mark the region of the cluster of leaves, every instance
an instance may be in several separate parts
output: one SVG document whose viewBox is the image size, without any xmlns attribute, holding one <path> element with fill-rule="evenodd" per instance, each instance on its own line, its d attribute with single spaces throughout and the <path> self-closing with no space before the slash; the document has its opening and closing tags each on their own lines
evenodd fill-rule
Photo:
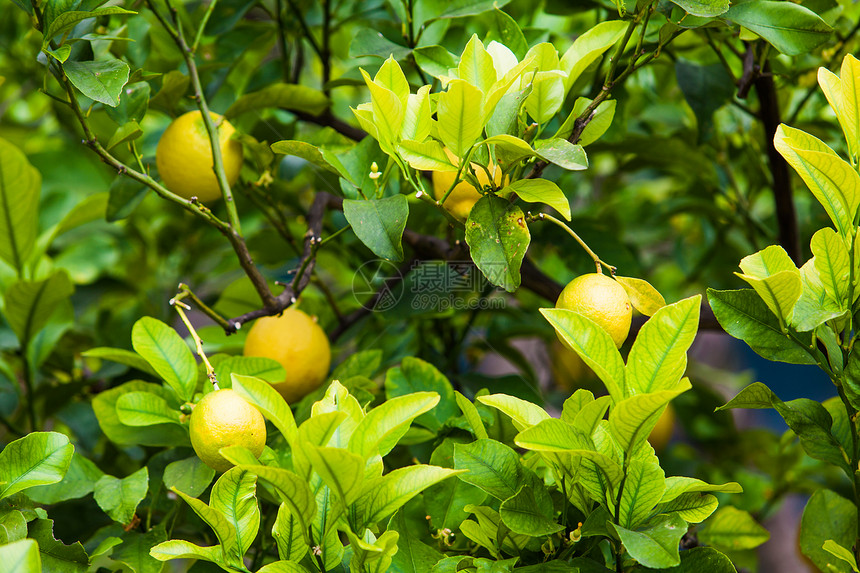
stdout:
<svg viewBox="0 0 860 573">
<path fill-rule="evenodd" d="M 292 413 L 258 381 L 284 378 L 277 364 L 220 354 L 211 358 L 222 384 L 244 392 L 280 430 L 260 460 L 231 451 L 238 466 L 211 485 L 215 475 L 188 450 L 187 411 L 208 384 L 178 333 L 143 314 L 163 314 L 177 281 L 190 276 L 207 288 L 217 310 L 232 316 L 260 307 L 246 280 L 234 281 L 236 263 L 216 246 L 219 234 L 165 209 L 140 181 L 117 178 L 109 191 L 68 208 L 89 189 L 67 189 L 91 165 L 68 147 L 81 139 L 67 104 L 78 104 L 89 146 L 97 142 L 149 177 L 157 135 L 194 85 L 240 129 L 247 159 L 237 200 L 253 257 L 283 281 L 296 262 L 283 254 L 305 232 L 302 190 L 327 185 L 345 201 L 324 228 L 338 238 L 336 253 L 318 252 L 323 278 L 335 291 L 305 292 L 302 303 L 329 325 L 356 305 L 330 308 L 325 299 L 345 299 L 354 269 L 371 253 L 390 260 L 406 259 L 401 239 L 407 222 L 430 235 L 461 234 L 460 226 L 410 197 L 432 203 L 421 171 L 446 171 L 476 185 L 479 174 L 496 166 L 505 177 L 490 180 L 465 227 L 470 256 L 492 283 L 516 291 L 525 252 L 559 281 L 591 266 L 559 237 L 528 220 L 517 200 L 557 209 L 605 257 L 634 275 L 657 251 L 665 285 L 677 294 L 696 285 L 702 268 L 717 277 L 720 259 L 751 251 L 771 214 L 752 191 L 770 187 L 758 154 L 749 153 L 758 119 L 732 97 L 754 75 L 745 62 L 756 62 L 792 80 L 821 62 L 817 49 L 833 39 L 831 27 L 846 27 L 835 54 L 851 39 L 852 7 L 830 2 L 675 2 L 593 3 L 397 2 L 359 14 L 362 2 L 245 2 L 177 3 L 178 20 L 196 31 L 192 53 L 208 64 L 190 71 L 151 9 L 171 13 L 159 0 L 133 12 L 97 1 L 13 2 L 22 9 L 0 24 L 19 78 L 45 77 L 44 96 L 23 80 L 15 117 L 24 130 L 6 132 L 24 149 L 39 149 L 30 124 L 46 115 L 48 128 L 72 134 L 37 161 L 53 190 L 39 199 L 39 174 L 15 146 L 0 140 L 0 278 L 4 297 L 0 412 L 11 433 L 46 422 L 75 438 L 76 454 L 60 434 L 36 433 L 8 445 L 0 456 L 24 461 L 1 467 L 3 559 L 24 555 L 24 572 L 60 559 L 75 572 L 102 567 L 161 572 L 159 559 L 189 555 L 234 569 L 315 570 L 335 564 L 362 570 L 531 570 L 666 567 L 732 571 L 714 548 L 677 552 L 680 535 L 715 511 L 716 496 L 740 489 L 665 475 L 644 437 L 670 398 L 706 401 L 703 389 L 687 392 L 682 370 L 699 308 L 691 298 L 659 312 L 633 345 L 627 362 L 581 317 L 549 310 L 545 315 L 607 385 L 609 398 L 578 392 L 564 404 L 562 420 L 548 420 L 539 395 L 519 379 L 493 379 L 496 395 L 478 392 L 475 404 L 454 392 L 446 376 L 413 354 L 448 365 L 452 380 L 469 395 L 488 384 L 486 378 L 458 373 L 474 317 L 438 312 L 427 322 L 403 312 L 403 334 L 361 328 L 343 348 L 385 347 L 385 353 L 356 354 L 331 376 L 344 384 L 309 398 Z M 835 168 L 832 181 L 805 166 L 801 171 L 814 178 L 837 230 L 815 235 L 812 264 L 793 270 L 771 249 L 744 262 L 744 274 L 765 296 L 763 304 L 750 292 L 731 296 L 744 338 L 763 353 L 809 364 L 814 340 L 851 401 L 852 345 L 832 333 L 852 330 L 854 266 L 856 204 L 851 193 L 833 199 L 854 176 Z M 755 405 L 779 408 L 811 456 L 853 468 L 849 415 L 837 400 L 818 407 L 759 394 Z M 823 564 L 853 544 L 854 505 L 830 490 L 813 497 L 804 519 L 804 550 Z M 536 314 L 537 302 L 522 292 L 519 308 L 486 314 L 487 343 L 469 341 L 471 351 L 505 353 L 531 384 L 536 370 L 509 342 L 525 333 L 549 339 L 554 334 Z M 698 530 L 699 540 L 728 552 L 753 548 L 768 538 L 747 511 L 725 506 Z M 426 395 L 381 444 L 366 449 L 348 437 L 351 428 L 422 389 L 439 394 L 435 409 Z M 369 136 L 357 144 L 329 129 L 309 130 L 296 120 L 325 123 L 347 105 Z M 819 165 L 828 152 L 787 127 L 778 139 L 789 160 Z M 91 224 L 101 216 L 123 222 L 123 238 L 140 244 L 134 257 L 114 246 L 112 231 Z M 231 353 L 241 347 L 241 335 L 226 340 L 209 329 L 205 340 Z M 686 42 L 667 66 L 659 58 L 679 36 Z M 844 72 L 840 83 L 825 75 L 829 93 L 850 93 Z M 305 47 L 320 56 L 322 83 L 315 66 L 303 66 Z M 844 126 L 852 116 L 844 95 L 834 106 Z M 845 128 L 852 165 L 856 163 L 856 129 Z M 383 361 L 389 366 L 381 393 L 372 380 Z M 344 415 L 324 410 L 333 399 L 352 408 Z M 799 467 L 800 453 L 785 445 L 779 453 Z M 825 531 L 826 518 L 838 514 L 844 530 Z M 130 340 L 135 351 L 107 347 L 83 349 Z M 767 491 L 763 477 L 747 474 L 744 481 Z M 625 225 L 643 247 L 625 244 Z M 671 240 L 678 244 L 674 259 L 663 256 Z M 408 472 L 413 456 L 429 465 Z M 494 482 L 486 467 L 506 467 Z M 593 24 L 616 11 L 622 19 Z M 64 547 L 57 537 L 84 541 Z M 678 93 L 690 104 L 695 128 Z M 706 477 L 700 465 L 685 473 Z"/>
<path fill-rule="evenodd" d="M 758 382 L 745 388 L 722 408 L 773 408 L 782 416 L 810 457 L 835 465 L 843 471 L 852 484 L 857 483 L 858 451 L 856 417 L 860 402 L 860 359 L 855 351 L 858 274 L 860 270 L 858 222 L 860 215 L 860 175 L 858 171 L 858 92 L 856 81 L 860 73 L 860 62 L 849 54 L 843 61 L 840 76 L 821 68 L 818 80 L 843 129 L 846 138 L 849 162 L 842 158 L 823 141 L 800 130 L 782 124 L 775 135 L 775 147 L 796 170 L 827 213 L 834 227 L 825 227 L 813 234 L 810 245 L 813 256 L 799 270 L 780 246 L 771 246 L 740 261 L 742 274 L 738 274 L 752 289 L 707 292 L 716 316 L 728 333 L 744 341 L 764 358 L 795 364 L 814 364 L 820 367 L 837 387 L 841 400 L 832 400 L 824 404 L 803 398 L 783 403 L 766 385 Z M 829 490 L 820 490 L 811 498 L 803 515 L 806 526 L 800 531 L 803 550 L 822 569 L 836 559 L 856 571 L 856 556 L 848 549 L 856 545 L 857 521 L 857 485 L 853 485 L 855 497 L 852 502 Z M 812 524 L 824 519 L 831 510 L 847 516 L 830 528 L 818 528 Z"/>
</svg>

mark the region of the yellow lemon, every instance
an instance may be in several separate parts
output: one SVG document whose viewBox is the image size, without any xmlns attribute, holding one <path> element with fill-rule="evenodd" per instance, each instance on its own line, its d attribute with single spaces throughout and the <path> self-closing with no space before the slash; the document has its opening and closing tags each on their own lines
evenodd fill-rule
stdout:
<svg viewBox="0 0 860 573">
<path fill-rule="evenodd" d="M 280 363 L 287 372 L 285 381 L 273 385 L 289 403 L 294 403 L 320 386 L 326 379 L 329 370 L 331 355 L 329 342 L 325 333 L 315 320 L 300 310 L 290 307 L 277 317 L 264 317 L 257 320 L 249 332 L 245 342 L 244 355 L 270 358 Z"/>
<path fill-rule="evenodd" d="M 465 221 L 474 205 L 481 197 L 481 193 L 472 185 L 465 181 L 461 181 L 454 188 L 443 205 L 455 218 Z M 437 200 L 441 200 L 453 183 L 456 177 L 456 172 L 442 172 L 432 171 L 433 194 Z M 484 169 L 475 163 L 471 164 L 477 175 L 478 182 L 483 186 L 489 185 L 490 181 Z M 495 185 L 501 185 L 502 179 L 502 170 L 496 164 L 491 164 L 488 169 L 493 174 Z M 453 164 L 458 165 L 460 160 L 450 151 L 446 148 L 446 153 Z"/>
<path fill-rule="evenodd" d="M 649 435 L 648 440 L 657 453 L 663 451 L 671 439 L 674 430 L 675 420 L 674 409 L 670 403 L 666 408 Z"/>
<path fill-rule="evenodd" d="M 592 320 L 609 333 L 616 346 L 620 348 L 629 333 L 632 319 L 632 306 L 625 290 L 618 282 L 607 276 L 599 273 L 591 273 L 582 275 L 574 279 L 564 288 L 557 301 L 556 307 L 577 312 Z"/>
<path fill-rule="evenodd" d="M 212 201 L 221 197 L 221 191 L 213 170 L 212 148 L 200 111 L 191 111 L 175 119 L 163 133 L 156 150 L 156 164 L 163 183 L 170 191 L 187 199 L 195 196 L 202 202 Z M 231 124 L 219 115 L 209 112 L 217 128 L 221 153 L 228 183 L 232 185 L 237 181 L 243 161 L 241 143 L 230 139 L 235 130 Z"/>
<path fill-rule="evenodd" d="M 194 407 L 190 417 L 189 429 L 192 446 L 197 455 L 205 464 L 219 472 L 225 471 L 234 466 L 219 453 L 220 448 L 228 446 L 241 446 L 247 448 L 258 458 L 262 452 L 266 441 L 266 432 L 265 421 L 261 413 L 232 389 L 221 389 L 205 395 Z"/>
</svg>

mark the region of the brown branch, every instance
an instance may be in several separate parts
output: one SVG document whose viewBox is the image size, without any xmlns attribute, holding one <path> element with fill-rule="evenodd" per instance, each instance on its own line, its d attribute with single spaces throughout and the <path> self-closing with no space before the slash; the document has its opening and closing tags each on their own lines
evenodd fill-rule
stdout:
<svg viewBox="0 0 860 573">
<path fill-rule="evenodd" d="M 773 140 L 777 129 L 781 122 L 779 103 L 773 78 L 766 73 L 757 78 L 754 83 L 760 104 L 760 115 L 763 123 L 770 171 L 772 176 L 773 190 L 778 228 L 778 241 L 798 267 L 802 263 L 800 244 L 795 205 L 793 200 L 789 169 L 786 161 L 776 149 Z M 764 72 L 769 71 L 766 63 Z"/>
</svg>

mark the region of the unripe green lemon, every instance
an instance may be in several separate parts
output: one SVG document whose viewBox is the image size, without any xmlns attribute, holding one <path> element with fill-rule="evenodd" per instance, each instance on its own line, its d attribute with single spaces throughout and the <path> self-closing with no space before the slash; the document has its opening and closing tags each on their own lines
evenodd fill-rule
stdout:
<svg viewBox="0 0 860 573">
<path fill-rule="evenodd" d="M 246 448 L 259 458 L 266 444 L 266 433 L 265 420 L 260 412 L 232 389 L 220 389 L 206 395 L 195 405 L 190 418 L 189 430 L 192 446 L 196 454 L 205 464 L 219 472 L 227 471 L 234 465 L 219 454 L 219 449 L 228 446 L 241 446 Z"/>
</svg>

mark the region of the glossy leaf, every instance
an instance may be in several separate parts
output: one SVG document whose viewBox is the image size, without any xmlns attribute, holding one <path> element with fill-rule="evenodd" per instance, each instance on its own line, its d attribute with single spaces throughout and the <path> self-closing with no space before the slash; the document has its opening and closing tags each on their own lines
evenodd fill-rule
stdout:
<svg viewBox="0 0 860 573">
<path fill-rule="evenodd" d="M 802 292 L 802 283 L 799 270 L 795 266 L 782 247 L 773 245 L 757 253 L 743 258 L 740 264 L 743 274 L 735 273 L 742 279 L 749 283 L 782 324 L 790 322 L 794 307 Z"/>
<path fill-rule="evenodd" d="M 341 448 L 305 446 L 304 450 L 314 470 L 321 477 L 323 481 L 337 496 L 346 508 L 353 503 L 361 491 L 364 476 L 365 460 L 361 457 Z"/>
<path fill-rule="evenodd" d="M 210 506 L 215 510 L 221 513 L 237 532 L 237 541 L 239 554 L 244 555 L 250 547 L 257 534 L 260 524 L 260 512 L 256 497 L 256 475 L 238 467 L 233 467 L 223 474 L 216 482 L 212 489 L 210 497 Z"/>
<path fill-rule="evenodd" d="M 488 435 L 486 429 L 474 404 L 459 392 L 454 392 L 456 402 L 466 420 L 467 420 L 476 439 L 487 439 Z"/>
<path fill-rule="evenodd" d="M 71 463 L 74 447 L 65 435 L 54 432 L 33 432 L 6 445 L 0 454 L 0 500 L 33 486 L 51 484 L 61 481 Z"/>
<path fill-rule="evenodd" d="M 254 111 L 267 108 L 278 108 L 302 112 L 317 116 L 323 113 L 329 106 L 328 98 L 320 91 L 304 85 L 276 83 L 266 87 L 261 90 L 241 96 L 228 108 L 224 115 L 229 119 L 249 111 Z"/>
<path fill-rule="evenodd" d="M 41 185 L 41 174 L 30 163 L 22 151 L 8 141 L 0 138 L 0 257 L 14 267 L 20 274 L 35 244 L 38 226 L 37 215 Z"/>
<path fill-rule="evenodd" d="M 544 507 L 537 501 L 535 492 L 532 486 L 524 485 L 514 496 L 502 502 L 499 511 L 502 520 L 514 533 L 538 537 L 552 534 L 563 530 L 564 526 L 556 522 L 553 518 L 552 505 Z"/>
<path fill-rule="evenodd" d="M 699 532 L 698 536 L 704 543 L 728 550 L 735 550 L 751 549 L 759 546 L 770 538 L 769 532 L 754 520 L 752 516 L 747 512 L 731 506 L 727 506 L 718 510 Z"/>
<path fill-rule="evenodd" d="M 401 241 L 409 213 L 409 209 L 406 197 L 402 194 L 380 199 L 356 200 L 344 199 L 343 206 L 344 215 L 359 239 L 376 255 L 386 260 L 401 261 L 403 257 Z"/>
<path fill-rule="evenodd" d="M 132 522 L 138 505 L 145 498 L 149 484 L 148 468 L 144 467 L 125 478 L 121 479 L 108 475 L 103 475 L 95 485 L 94 498 L 102 510 L 115 521 L 121 524 L 126 525 Z"/>
<path fill-rule="evenodd" d="M 284 560 L 299 562 L 307 553 L 309 548 L 306 542 L 306 529 L 302 530 L 303 522 L 292 513 L 288 504 L 282 503 L 279 508 L 275 522 L 272 529 L 272 535 L 276 541 L 279 557 Z"/>
<path fill-rule="evenodd" d="M 224 514 L 199 500 L 174 489 L 173 491 L 187 503 L 198 517 L 214 531 L 219 541 L 221 561 L 228 564 L 237 564 L 241 558 L 238 552 L 238 543 L 237 532 L 234 525 L 228 520 Z M 159 556 L 152 554 L 157 558 Z"/>
<path fill-rule="evenodd" d="M 288 140 L 282 140 L 272 144 L 271 149 L 274 153 L 298 157 L 335 175 L 340 173 L 326 161 L 318 147 L 302 141 Z"/>
<path fill-rule="evenodd" d="M 28 527 L 29 537 L 37 542 L 40 554 L 43 571 L 60 571 L 64 573 L 86 573 L 89 563 L 89 558 L 82 544 L 78 541 L 68 545 L 55 538 L 53 531 L 54 521 L 49 519 L 35 519 Z M 4 571 L 8 565 L 4 562 Z"/>
<path fill-rule="evenodd" d="M 509 192 L 516 193 L 518 197 L 524 201 L 531 203 L 542 203 L 551 206 L 562 215 L 569 222 L 571 214 L 569 201 L 560 188 L 554 183 L 545 179 L 523 179 L 513 183 L 501 191 L 502 195 Z"/>
<path fill-rule="evenodd" d="M 629 464 L 620 501 L 618 505 L 620 525 L 628 529 L 634 529 L 647 520 L 663 495 L 665 488 L 665 474 L 658 464 L 640 460 L 635 460 Z"/>
<path fill-rule="evenodd" d="M 446 172 L 456 172 L 459 168 L 451 163 L 441 144 L 434 140 L 430 140 L 423 143 L 407 139 L 400 142 L 398 149 L 399 153 L 402 158 L 406 160 L 413 169 Z"/>
<path fill-rule="evenodd" d="M 0 560 L 7 569 L 8 573 L 42 573 L 42 566 L 38 543 L 32 539 L 22 539 L 4 545 L 0 545 Z"/>
<path fill-rule="evenodd" d="M 663 390 L 647 393 L 633 395 L 617 403 L 610 412 L 609 419 L 609 429 L 618 444 L 627 457 L 631 458 L 645 442 L 662 414 L 666 406 L 671 400 L 691 387 L 688 379 L 684 378 L 673 390 Z"/>
<path fill-rule="evenodd" d="M 206 465 L 196 455 L 185 459 L 172 462 L 165 467 L 163 478 L 163 482 L 168 489 L 175 488 L 192 497 L 196 497 L 203 493 L 212 481 L 215 475 L 215 470 Z"/>
<path fill-rule="evenodd" d="M 578 171 L 587 169 L 588 165 L 588 159 L 582 145 L 574 144 L 565 139 L 557 138 L 552 139 L 537 141 L 535 148 L 540 157 L 549 162 L 568 170 Z"/>
<path fill-rule="evenodd" d="M 801 343 L 783 333 L 777 319 L 760 298 L 752 289 L 721 291 L 709 289 L 708 294 L 709 303 L 718 321 L 728 334 L 744 341 L 757 353 L 767 359 L 795 364 L 814 364 L 815 360 L 810 355 L 805 344 L 811 344 L 811 338 L 808 334 L 797 336 Z"/>
<path fill-rule="evenodd" d="M 852 569 L 847 565 L 835 562 L 831 554 L 823 548 L 824 542 L 830 540 L 844 547 L 854 543 L 857 533 L 857 510 L 852 502 L 828 489 L 818 489 L 811 496 L 803 512 L 800 528 L 799 542 L 802 553 L 821 569 L 826 570 L 831 566 L 837 571 L 848 572 Z"/>
<path fill-rule="evenodd" d="M 860 92 L 856 78 L 860 73 L 860 63 L 852 54 L 847 54 L 843 59 L 839 76 L 835 75 L 825 67 L 818 68 L 818 82 L 830 105 L 836 114 L 848 144 L 849 153 L 856 159 L 860 153 L 860 109 Z"/>
<path fill-rule="evenodd" d="M 466 223 L 466 241 L 470 248 L 472 259 L 490 283 L 501 287 L 510 292 L 514 292 L 519 287 L 521 280 L 520 269 L 523 258 L 530 242 L 530 233 L 525 221 L 525 216 L 521 209 L 498 197 L 488 195 L 481 198 L 472 208 Z"/>
<path fill-rule="evenodd" d="M 405 509 L 401 509 L 390 520 L 387 529 L 399 533 L 397 552 L 393 556 L 391 566 L 389 570 L 393 573 L 424 573 L 430 570 L 443 556 L 438 550 L 421 541 L 407 519 Z"/>
<path fill-rule="evenodd" d="M 180 411 L 171 408 L 165 400 L 158 395 L 146 392 L 129 392 L 119 397 L 116 403 L 117 416 L 122 423 L 129 426 L 146 426 L 163 423 L 180 423 Z"/>
<path fill-rule="evenodd" d="M 143 317 L 134 324 L 132 331 L 132 345 L 137 353 L 141 355 L 176 393 L 183 400 L 188 401 L 192 398 L 197 382 L 197 364 L 189 347 L 176 331 L 157 319 L 150 317 Z"/>
<path fill-rule="evenodd" d="M 758 34 L 785 55 L 794 56 L 810 52 L 828 40 L 833 30 L 824 20 L 808 8 L 795 3 L 770 0 L 755 0 L 750 2 L 733 5 L 728 11 L 724 13 L 723 17 Z"/>
<path fill-rule="evenodd" d="M 27 346 L 30 342 L 46 325 L 54 312 L 72 293 L 74 288 L 65 270 L 58 270 L 46 279 L 39 281 L 20 280 L 9 286 L 5 293 L 4 310 L 8 322 L 23 347 Z"/>
<path fill-rule="evenodd" d="M 644 324 L 636 338 L 629 354 L 625 377 L 628 388 L 635 393 L 645 393 L 674 389 L 685 372 L 687 360 L 687 352 L 697 333 L 702 295 L 696 295 L 660 309 Z"/>
<path fill-rule="evenodd" d="M 599 23 L 577 38 L 561 58 L 559 66 L 562 71 L 566 72 L 567 76 L 564 80 L 564 92 L 568 93 L 573 84 L 588 67 L 607 50 L 622 38 L 627 27 L 626 22 L 619 20 L 613 20 Z"/>
<path fill-rule="evenodd" d="M 481 103 L 484 95 L 478 88 L 463 80 L 456 79 L 449 82 L 447 91 L 439 93 L 437 105 L 438 132 L 443 143 L 456 157 L 462 158 L 479 137 L 483 128 Z"/>
<path fill-rule="evenodd" d="M 290 444 L 294 443 L 297 435 L 297 426 L 291 409 L 282 396 L 269 383 L 254 377 L 232 374 L 232 389 L 256 408 L 269 420 L 274 424 Z"/>
<path fill-rule="evenodd" d="M 367 482 L 355 503 L 358 512 L 363 517 L 362 522 L 367 525 L 376 523 L 390 516 L 411 499 L 432 485 L 460 473 L 456 470 L 427 465 L 411 465 L 394 470 L 383 476 Z"/>
<path fill-rule="evenodd" d="M 860 175 L 845 161 L 838 156 L 832 149 L 819 139 L 802 131 L 781 124 L 774 135 L 774 145 L 787 162 L 796 170 L 812 193 L 823 207 L 839 232 L 844 237 L 850 236 L 854 218 L 860 205 Z"/>
<path fill-rule="evenodd" d="M 222 553 L 219 546 L 202 547 L 187 541 L 177 539 L 163 542 L 151 548 L 150 555 L 160 561 L 166 561 L 174 559 L 200 559 L 206 561 L 217 563 L 222 561 L 221 555 Z"/>
<path fill-rule="evenodd" d="M 112 59 L 110 60 L 76 62 L 78 61 L 68 61 L 63 66 L 63 71 L 71 83 L 83 94 L 91 99 L 109 106 L 114 107 L 119 105 L 121 92 L 129 78 L 129 65 L 119 60 Z"/>
<path fill-rule="evenodd" d="M 677 515 L 666 515 L 658 518 L 646 529 L 639 531 L 633 531 L 614 524 L 611 524 L 628 553 L 643 566 L 651 568 L 667 568 L 676 566 L 680 564 L 679 544 L 681 537 L 687 532 L 687 524 Z"/>
<path fill-rule="evenodd" d="M 496 408 L 511 418 L 515 427 L 521 431 L 537 424 L 543 420 L 551 418 L 542 408 L 531 402 L 512 396 L 504 394 L 493 394 L 489 395 L 478 396 L 477 400 L 483 404 Z"/>
<path fill-rule="evenodd" d="M 375 455 L 386 455 L 400 439 L 414 419 L 438 405 L 440 399 L 438 394 L 431 392 L 418 392 L 391 399 L 370 411 L 358 425 L 349 442 L 349 450 L 367 459 Z"/>
<path fill-rule="evenodd" d="M 454 468 L 458 470 L 468 470 L 458 476 L 460 480 L 478 487 L 484 491 L 500 500 L 505 500 L 516 494 L 519 489 L 522 471 L 517 454 L 509 447 L 494 440 L 479 440 L 470 444 L 454 444 Z"/>
<path fill-rule="evenodd" d="M 666 305 L 665 299 L 652 285 L 645 280 L 633 277 L 624 277 L 615 275 L 615 279 L 625 290 L 634 308 L 642 314 L 650 317 Z"/>
<path fill-rule="evenodd" d="M 400 366 L 389 369 L 386 373 L 385 384 L 385 394 L 388 399 L 420 391 L 430 391 L 439 394 L 441 400 L 431 411 L 416 418 L 415 422 L 437 433 L 451 418 L 457 415 L 457 409 L 453 388 L 449 380 L 434 366 L 430 363 L 415 357 L 404 357 Z"/>
<path fill-rule="evenodd" d="M 628 394 L 625 381 L 625 366 L 620 354 L 609 334 L 602 328 L 587 317 L 566 309 L 548 309 L 544 308 L 539 311 L 552 325 L 561 339 L 582 358 L 604 383 L 614 402 L 619 402 Z"/>
</svg>

